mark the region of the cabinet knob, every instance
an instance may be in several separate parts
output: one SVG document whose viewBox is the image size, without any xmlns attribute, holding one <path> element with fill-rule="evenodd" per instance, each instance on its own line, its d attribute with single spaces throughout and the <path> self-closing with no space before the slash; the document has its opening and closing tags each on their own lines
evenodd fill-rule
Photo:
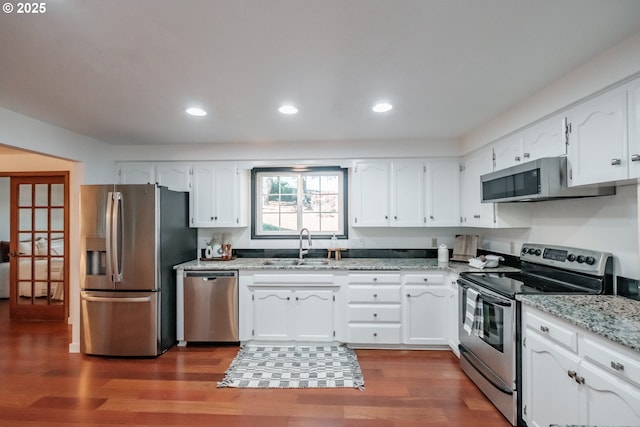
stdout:
<svg viewBox="0 0 640 427">
<path fill-rule="evenodd" d="M 624 365 L 618 362 L 611 361 L 611 368 L 612 368 L 617 371 L 623 371 L 624 369 Z"/>
<path fill-rule="evenodd" d="M 621 165 L 621 159 L 615 158 L 617 159 L 611 159 L 611 164 L 612 166 Z"/>
<path fill-rule="evenodd" d="M 546 326 L 540 326 L 540 330 L 544 333 L 548 333 L 549 332 L 549 328 Z"/>
<path fill-rule="evenodd" d="M 377 337 L 377 333 L 375 331 L 373 334 L 374 337 Z"/>
<path fill-rule="evenodd" d="M 530 157 L 530 153 L 524 153 L 523 156 L 525 159 L 529 159 Z"/>
<path fill-rule="evenodd" d="M 373 316 L 375 318 L 377 318 L 378 314 L 377 316 L 377 313 L 374 313 Z"/>
<path fill-rule="evenodd" d="M 377 277 L 374 277 L 373 280 L 375 282 L 378 280 Z"/>
<path fill-rule="evenodd" d="M 377 298 L 379 296 L 377 294 L 373 294 L 373 298 Z"/>
<path fill-rule="evenodd" d="M 411 296 L 411 294 L 406 294 L 407 298 L 410 298 Z"/>
<path fill-rule="evenodd" d="M 434 216 L 432 215 L 430 215 L 430 219 L 433 220 L 434 218 Z"/>
<path fill-rule="evenodd" d="M 577 374 L 576 372 L 572 370 L 568 370 L 567 373 L 567 375 L 571 378 L 575 379 L 575 378 Z"/>
<path fill-rule="evenodd" d="M 640 161 L 640 154 L 633 154 L 631 157 L 631 161 L 634 162 Z"/>
<path fill-rule="evenodd" d="M 517 162 L 520 162 L 521 161 L 521 157 L 519 156 L 515 156 L 514 160 Z"/>
<path fill-rule="evenodd" d="M 394 216 L 394 220 L 397 220 L 399 218 L 396 216 Z"/>
<path fill-rule="evenodd" d="M 388 215 L 384 215 L 386 216 L 383 218 L 388 219 L 389 218 Z"/>
<path fill-rule="evenodd" d="M 424 277 L 423 280 L 424 282 L 428 282 L 428 278 L 426 277 Z"/>
</svg>

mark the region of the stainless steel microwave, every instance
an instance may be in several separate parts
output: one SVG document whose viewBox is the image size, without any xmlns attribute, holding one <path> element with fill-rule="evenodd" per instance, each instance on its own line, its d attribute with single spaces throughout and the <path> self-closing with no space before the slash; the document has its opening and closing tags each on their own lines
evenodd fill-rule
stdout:
<svg viewBox="0 0 640 427">
<path fill-rule="evenodd" d="M 565 198 L 570 198 L 602 196 L 615 194 L 615 187 L 611 186 L 595 187 L 567 187 L 567 157 L 545 157 L 481 176 L 482 203 L 538 201 Z"/>
</svg>

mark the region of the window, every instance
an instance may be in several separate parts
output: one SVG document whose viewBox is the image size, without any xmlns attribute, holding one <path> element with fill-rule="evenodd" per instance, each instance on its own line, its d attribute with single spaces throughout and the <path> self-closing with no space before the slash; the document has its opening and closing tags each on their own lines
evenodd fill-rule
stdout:
<svg viewBox="0 0 640 427">
<path fill-rule="evenodd" d="M 347 238 L 347 208 L 347 170 L 337 167 L 309 167 L 302 170 L 298 168 L 257 168 L 252 170 L 252 238 L 298 238 L 301 228 L 307 228 L 314 237 L 329 238 L 334 234 L 338 237 Z"/>
</svg>

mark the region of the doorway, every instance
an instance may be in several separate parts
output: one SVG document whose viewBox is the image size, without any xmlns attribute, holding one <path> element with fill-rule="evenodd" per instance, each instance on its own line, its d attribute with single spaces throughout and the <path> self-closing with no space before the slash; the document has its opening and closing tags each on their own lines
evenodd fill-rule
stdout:
<svg viewBox="0 0 640 427">
<path fill-rule="evenodd" d="M 68 246 L 68 224 L 69 176 L 68 172 L 52 172 L 54 173 L 10 174 L 10 242 L 9 246 L 10 264 L 10 318 L 18 320 L 36 320 L 65 321 L 68 315 L 68 264 L 67 260 Z"/>
</svg>

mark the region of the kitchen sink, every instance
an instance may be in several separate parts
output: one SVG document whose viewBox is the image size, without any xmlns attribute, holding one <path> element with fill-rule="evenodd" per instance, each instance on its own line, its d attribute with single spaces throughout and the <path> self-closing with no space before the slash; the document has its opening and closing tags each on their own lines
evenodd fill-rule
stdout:
<svg viewBox="0 0 640 427">
<path fill-rule="evenodd" d="M 263 265 L 282 266 L 318 266 L 327 265 L 329 261 L 322 259 L 272 259 L 264 261 Z"/>
<path fill-rule="evenodd" d="M 314 266 L 323 265 L 327 265 L 329 261 L 325 260 L 300 260 L 298 264 L 301 265 Z"/>
<path fill-rule="evenodd" d="M 299 260 L 297 259 L 272 259 L 264 262 L 264 265 L 283 266 L 294 266 L 299 264 Z"/>
</svg>

